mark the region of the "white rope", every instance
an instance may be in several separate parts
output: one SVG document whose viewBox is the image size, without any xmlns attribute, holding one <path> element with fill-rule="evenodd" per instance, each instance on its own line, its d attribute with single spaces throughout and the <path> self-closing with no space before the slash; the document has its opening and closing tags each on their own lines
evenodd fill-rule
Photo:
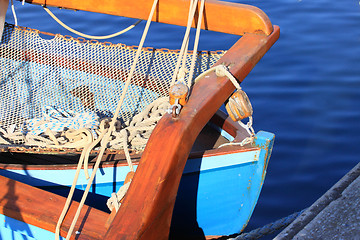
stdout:
<svg viewBox="0 0 360 240">
<path fill-rule="evenodd" d="M 88 161 L 90 152 L 99 142 L 105 134 L 106 132 L 105 126 L 107 123 L 107 119 L 105 119 L 101 121 L 100 126 L 100 132 L 99 136 L 96 140 L 89 143 L 84 148 L 80 156 L 73 182 L 71 187 L 65 204 L 61 214 L 58 220 L 57 225 L 55 231 L 55 238 L 59 240 L 60 232 L 60 228 L 63 221 L 69 208 L 75 189 L 77 183 L 81 168 L 81 167 L 84 162 L 84 167 L 85 175 L 87 179 L 89 178 L 88 171 Z"/>
<path fill-rule="evenodd" d="M 188 28 L 189 28 L 189 32 L 187 33 L 186 38 L 184 35 L 184 41 L 185 39 L 186 43 L 183 53 L 182 67 L 181 68 L 183 73 L 182 74 L 182 80 L 183 82 L 185 80 L 185 76 L 189 71 L 186 67 L 188 51 L 190 38 L 191 25 L 193 20 L 194 20 L 197 6 L 198 0 L 192 0 L 191 2 L 190 0 L 190 5 L 188 15 L 188 19 L 191 19 L 191 21 L 188 21 L 187 29 Z"/>
<path fill-rule="evenodd" d="M 25 142 L 25 137 L 22 133 L 22 132 L 16 129 L 16 125 L 14 124 L 12 125 L 10 125 L 6 130 L 0 127 L 0 130 L 2 141 L 8 142 L 8 144 L 21 144 Z"/>
<path fill-rule="evenodd" d="M 175 85 L 177 79 L 179 83 L 183 83 L 185 86 L 185 77 L 188 72 L 186 68 L 186 64 L 188 51 L 189 40 L 189 36 L 192 22 L 195 16 L 195 12 L 198 4 L 198 0 L 190 1 L 190 5 L 188 14 L 188 18 L 187 27 L 185 33 L 180 51 L 175 68 L 174 72 L 172 77 L 171 86 Z M 190 89 L 192 85 L 192 79 L 194 71 L 197 52 L 199 40 L 201 25 L 204 7 L 205 0 L 201 0 L 201 4 L 199 12 L 199 16 L 197 24 L 196 34 L 194 42 L 193 53 L 190 66 L 190 70 L 188 78 L 187 85 L 188 89 Z M 171 113 L 173 108 L 176 107 L 176 114 L 179 114 L 182 106 L 178 103 L 178 99 L 176 99 L 176 103 L 168 109 L 168 113 Z M 179 70 L 181 59 L 183 64 Z"/>
<path fill-rule="evenodd" d="M 185 82 L 185 78 L 187 73 L 188 73 L 188 69 L 186 67 L 187 58 L 187 54 L 183 54 L 182 59 L 182 63 L 180 69 L 178 71 L 177 76 L 177 80 L 180 82 Z M 184 53 L 188 51 L 188 47 L 189 41 L 187 40 L 185 47 Z"/>
<path fill-rule="evenodd" d="M 233 84 L 237 90 L 241 90 L 241 89 L 240 85 L 236 79 L 231 73 L 225 65 L 218 65 L 216 66 L 211 68 L 205 71 L 196 77 L 198 78 L 195 79 L 195 83 L 212 72 L 215 71 L 215 72 L 218 77 L 222 77 L 226 76 Z"/>
<path fill-rule="evenodd" d="M 25 121 L 24 127 L 28 133 L 35 135 L 39 135 L 49 129 L 52 131 L 59 132 L 64 131 L 64 129 L 79 129 L 84 128 L 93 129 L 98 128 L 99 124 L 99 118 L 95 112 L 84 112 L 80 113 L 74 112 L 69 110 L 67 111 L 57 108 L 50 106 L 46 106 L 43 110 L 41 118 L 35 118 Z M 93 131 L 95 137 L 97 132 Z"/>
<path fill-rule="evenodd" d="M 0 144 L 10 144 L 10 143 L 0 136 Z"/>
<path fill-rule="evenodd" d="M 188 88 L 190 89 L 192 84 L 192 80 L 195 66 L 195 62 L 197 54 L 197 52 L 199 41 L 201 25 L 202 21 L 204 6 L 205 0 L 201 0 L 201 4 L 199 14 L 199 16 L 197 24 L 196 34 L 194 44 L 193 53 L 191 63 L 189 76 L 188 81 Z"/>
<path fill-rule="evenodd" d="M 221 144 L 218 148 L 220 148 L 226 146 L 236 146 L 234 145 L 244 146 L 244 145 L 252 143 L 254 139 L 255 135 L 254 129 L 253 129 L 252 125 L 253 119 L 251 115 L 249 118 L 249 122 L 246 124 L 245 124 L 240 121 L 237 122 L 248 132 L 249 136 L 245 138 L 240 142 L 233 142 Z"/>
<path fill-rule="evenodd" d="M 134 172 L 134 168 L 131 159 L 128 148 L 129 143 L 131 142 L 131 145 L 138 144 L 145 145 L 148 138 L 149 138 L 152 131 L 157 123 L 165 113 L 170 104 L 167 97 L 163 97 L 158 99 L 152 103 L 147 106 L 141 113 L 136 115 L 128 126 L 120 131 L 119 135 L 122 137 L 116 137 L 116 141 L 121 141 L 114 144 L 122 144 L 125 154 L 127 162 L 131 172 Z M 111 197 L 107 200 L 107 205 L 110 210 L 113 210 L 114 207 L 117 212 L 121 204 L 120 201 L 122 200 L 126 193 L 130 185 L 130 181 L 121 187 L 117 193 L 112 193 Z M 143 133 L 140 135 L 139 133 Z M 115 143 L 111 143 L 112 145 Z"/>
<path fill-rule="evenodd" d="M 121 96 L 109 127 L 104 136 L 104 143 L 108 142 L 111 134 L 117 121 L 117 116 L 119 115 L 126 93 L 135 70 L 136 65 L 149 28 L 153 14 L 154 14 L 158 0 L 154 0 L 153 5 L 142 36 L 135 58 L 133 64 L 131 68 Z M 96 162 L 84 193 L 80 202 L 76 213 L 67 234 L 66 240 L 70 239 L 81 210 L 87 197 L 89 191 L 95 176 L 97 170 L 99 166 L 107 145 L 102 143 L 100 151 L 97 157 Z M 56 238 L 59 239 L 59 235 L 57 235 Z"/>
<path fill-rule="evenodd" d="M 125 128 L 128 133 L 127 140 L 127 144 L 131 146 L 132 149 L 141 150 L 146 143 L 151 134 L 152 130 L 164 114 L 169 107 L 168 97 L 163 97 L 156 100 L 150 104 L 140 113 L 134 116 L 131 122 L 124 124 L 128 126 Z M 109 141 L 108 145 L 115 149 L 122 148 L 125 140 L 122 134 L 118 132 L 112 132 L 113 139 Z"/>
<path fill-rule="evenodd" d="M 231 73 L 226 66 L 222 65 L 218 65 L 209 69 L 201 74 L 195 79 L 195 83 L 201 79 L 201 78 L 205 77 L 209 74 L 214 71 L 218 77 L 223 77 L 225 76 L 230 80 L 237 90 L 241 90 L 241 89 L 240 85 L 236 79 Z M 249 137 L 247 137 L 242 141 L 238 143 L 225 143 L 219 146 L 218 148 L 225 146 L 233 145 L 237 145 L 244 146 L 245 144 L 252 143 L 255 135 L 255 132 L 252 126 L 253 122 L 253 120 L 252 116 L 249 116 L 249 120 L 247 124 L 245 124 L 241 121 L 237 122 L 246 130 L 249 135 Z"/>
<path fill-rule="evenodd" d="M 134 168 L 132 162 L 129 152 L 128 147 L 128 134 L 126 129 L 124 129 L 120 131 L 120 133 L 123 137 L 124 141 L 123 142 L 123 147 L 125 154 L 127 162 L 131 172 L 134 172 Z"/>
<path fill-rule="evenodd" d="M 187 35 L 185 34 L 183 41 L 186 41 L 184 47 L 184 48 L 181 54 L 183 55 L 181 56 L 180 54 L 178 58 L 179 61 L 182 57 L 182 63 L 180 68 L 176 76 L 178 81 L 180 82 L 184 82 L 185 80 L 186 75 L 188 72 L 187 67 L 186 69 L 187 56 L 189 41 L 189 35 Z M 188 20 L 193 18 L 193 16 L 191 16 L 192 10 L 195 5 L 196 0 L 191 0 L 190 2 L 188 14 Z M 176 68 L 173 76 L 174 77 L 176 73 Z M 188 26 L 186 27 L 190 29 L 190 26 Z"/>
<path fill-rule="evenodd" d="M 5 129 L 0 126 L 0 133 L 1 141 L 5 144 L 22 144 L 26 146 L 38 146 L 50 148 L 74 148 L 78 149 L 82 148 L 89 143 L 87 139 L 93 141 L 93 146 L 86 151 L 88 156 L 92 149 L 103 139 L 99 136 L 107 127 L 112 119 L 108 118 L 99 119 L 95 123 L 94 118 L 82 119 L 79 123 L 87 123 L 79 129 L 73 129 L 69 128 L 74 123 L 67 124 L 66 122 L 73 121 L 71 117 L 67 118 L 58 118 L 52 113 L 41 118 L 28 120 L 33 125 L 24 125 L 24 127 L 19 127 L 15 124 L 9 126 Z M 115 130 L 111 134 L 111 138 L 106 146 L 113 149 L 123 149 L 123 144 L 127 141 L 128 146 L 136 150 L 143 150 L 150 136 L 152 131 L 158 122 L 166 112 L 170 105 L 167 97 L 161 97 L 146 106 L 144 110 L 136 115 L 129 121 L 124 123 L 124 128 L 127 132 L 127 137 L 126 141 L 120 130 L 121 126 L 121 122 L 117 120 Z M 41 135 L 33 135 L 27 128 L 28 134 L 24 129 L 30 126 L 30 130 L 34 130 L 34 126 L 41 126 Z M 84 164 L 85 175 L 88 177 L 87 173 L 87 160 Z M 61 123 L 53 125 L 51 122 L 57 121 L 61 119 Z M 80 113 L 71 113 L 76 117 Z M 62 115 L 68 111 L 61 111 Z M 48 128 L 44 127 L 45 123 Z M 80 127 L 76 123 L 75 126 Z M 49 126 L 53 127 L 50 130 Z"/>
<path fill-rule="evenodd" d="M 118 211 L 120 207 L 121 203 L 120 201 L 124 198 L 130 186 L 131 182 L 130 180 L 129 182 L 125 184 L 121 187 L 117 193 L 112 193 L 111 197 L 107 200 L 107 207 L 112 211 L 114 207 L 116 211 Z"/>
<path fill-rule="evenodd" d="M 69 31 L 82 37 L 88 38 L 91 39 L 96 39 L 100 40 L 112 38 L 120 35 L 130 30 L 140 23 L 143 20 L 138 20 L 133 24 L 126 28 L 120 31 L 113 34 L 102 36 L 95 36 L 82 33 L 70 27 L 64 23 L 53 14 L 48 8 L 44 6 L 44 9 L 56 22 Z"/>
<path fill-rule="evenodd" d="M 75 189 L 80 172 L 81 168 L 84 158 L 86 151 L 82 151 L 77 167 L 74 179 L 67 198 L 63 209 L 57 223 L 55 230 L 55 239 L 59 240 L 60 238 L 60 228 L 63 221 L 65 217 L 71 202 Z"/>
<path fill-rule="evenodd" d="M 13 0 L 11 0 L 11 7 L 14 19 L 15 22 L 15 26 L 18 26 L 17 16 L 16 15 L 15 8 L 13 2 Z"/>
<path fill-rule="evenodd" d="M 179 55 L 172 78 L 171 85 L 174 85 L 177 77 L 181 61 L 182 58 L 185 53 L 185 49 L 187 46 L 189 39 L 189 37 L 191 26 L 192 21 L 194 17 L 196 8 L 196 4 L 194 4 L 196 0 L 190 2 L 189 13 L 188 19 L 187 26 L 183 40 Z"/>
</svg>

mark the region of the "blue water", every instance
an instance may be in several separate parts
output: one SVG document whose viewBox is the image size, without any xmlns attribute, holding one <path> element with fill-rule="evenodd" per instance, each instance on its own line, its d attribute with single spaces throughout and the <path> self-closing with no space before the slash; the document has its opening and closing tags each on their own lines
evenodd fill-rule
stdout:
<svg viewBox="0 0 360 240">
<path fill-rule="evenodd" d="M 254 112 L 254 126 L 256 130 L 266 130 L 276 133 L 275 144 L 263 190 L 247 230 L 261 226 L 309 206 L 353 167 L 359 162 L 360 128 L 360 10 L 359 1 L 351 0 L 336 1 L 330 0 L 274 0 L 270 1 L 250 0 L 240 2 L 257 6 L 267 13 L 273 23 L 281 27 L 281 38 L 258 64 L 242 85 L 252 101 Z M 86 33 L 99 35 L 112 33 L 129 25 L 134 20 L 96 14 L 55 9 L 55 13 L 64 21 L 78 30 Z M 19 24 L 44 31 L 70 34 L 56 25 L 39 6 L 24 5 L 15 2 Z M 162 23 L 151 26 L 151 33 L 145 45 L 158 47 L 179 48 L 184 28 L 170 28 Z M 227 49 L 237 40 L 234 36 L 212 33 L 202 34 L 200 46 L 203 49 Z M 144 24 L 142 22 L 136 29 L 111 41 L 134 45 L 138 43 Z M 13 23 L 14 21 L 9 8 L 6 20 Z"/>
</svg>

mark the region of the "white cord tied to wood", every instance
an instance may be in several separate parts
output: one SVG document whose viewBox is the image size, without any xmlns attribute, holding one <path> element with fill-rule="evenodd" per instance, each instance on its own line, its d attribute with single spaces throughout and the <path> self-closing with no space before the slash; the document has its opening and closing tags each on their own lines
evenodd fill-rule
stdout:
<svg viewBox="0 0 360 240">
<path fill-rule="evenodd" d="M 150 136 L 152 131 L 157 123 L 162 117 L 165 113 L 167 108 L 169 107 L 169 103 L 167 97 L 163 97 L 156 100 L 150 104 L 140 113 L 135 116 L 126 128 L 122 129 L 119 133 L 121 137 L 116 137 L 116 139 L 108 143 L 114 146 L 122 144 L 125 154 L 128 165 L 130 169 L 130 172 L 134 172 L 134 168 L 131 160 L 128 148 L 129 143 L 131 142 L 131 146 L 134 147 L 138 144 L 144 145 L 147 141 Z M 107 200 L 107 206 L 111 211 L 114 207 L 117 212 L 121 204 L 120 201 L 123 199 L 129 188 L 131 181 L 129 181 L 122 186 L 117 193 L 112 193 L 111 197 Z"/>
<path fill-rule="evenodd" d="M 186 102 L 188 97 L 189 91 L 191 88 L 195 65 L 199 40 L 201 25 L 205 3 L 205 0 L 201 0 L 201 2 L 197 24 L 196 33 L 190 67 L 190 71 L 186 67 L 187 57 L 189 41 L 189 36 L 192 22 L 195 17 L 195 13 L 198 5 L 198 0 L 191 0 L 188 15 L 188 19 L 187 26 L 180 51 L 172 78 L 170 91 L 176 89 L 178 84 L 178 86 L 182 85 L 187 86 L 187 90 L 184 94 L 187 96 L 181 95 L 182 100 L 179 99 L 177 94 L 172 95 L 170 92 L 170 102 L 172 102 L 172 106 L 168 109 L 168 113 L 175 117 L 180 114 L 181 108 Z M 187 81 L 187 84 L 185 84 L 185 80 L 186 74 L 189 74 Z M 180 61 L 182 64 L 180 68 Z M 175 100 L 174 104 L 172 100 Z M 175 92 L 179 93 L 178 91 Z"/>
<path fill-rule="evenodd" d="M 237 90 L 242 90 L 240 86 L 240 85 L 236 79 L 225 65 L 219 65 L 209 69 L 198 76 L 195 80 L 195 82 L 204 77 L 210 73 L 214 71 L 218 77 L 223 77 L 225 76 L 230 80 Z M 249 136 L 244 139 L 240 142 L 232 143 L 226 143 L 219 146 L 219 148 L 224 146 L 233 145 L 238 145 L 243 146 L 245 145 L 253 142 L 255 134 L 255 132 L 252 126 L 253 122 L 253 116 L 248 116 L 249 120 L 247 124 L 245 124 L 241 121 L 239 119 L 238 123 L 246 130 L 249 135 Z"/>
<path fill-rule="evenodd" d="M 117 193 L 112 193 L 111 197 L 107 200 L 107 207 L 111 210 L 115 208 L 116 212 L 118 211 L 121 205 L 121 201 L 125 196 L 130 186 L 131 182 L 130 180 L 129 182 L 125 184 L 121 187 Z"/>
</svg>

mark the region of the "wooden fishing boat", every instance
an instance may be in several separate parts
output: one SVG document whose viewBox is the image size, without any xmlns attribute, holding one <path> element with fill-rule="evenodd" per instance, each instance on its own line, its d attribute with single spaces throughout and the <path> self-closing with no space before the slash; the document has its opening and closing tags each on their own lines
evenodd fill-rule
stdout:
<svg viewBox="0 0 360 240">
<path fill-rule="evenodd" d="M 104 149 L 92 149 L 89 160 L 89 171 L 91 175 L 100 167 L 90 187 L 90 193 L 81 211 L 76 209 L 82 204 L 81 196 L 86 189 L 85 172 L 81 172 L 76 187 L 75 195 L 61 225 L 60 234 L 65 237 L 72 227 L 74 231 L 68 237 L 72 239 L 161 239 L 192 238 L 201 239 L 237 233 L 244 229 L 257 202 L 264 179 L 274 139 L 274 134 L 261 131 L 253 135 L 250 142 L 243 142 L 248 136 L 248 131 L 218 110 L 235 90 L 234 83 L 227 77 L 211 72 L 198 80 L 191 90 L 191 95 L 178 113 L 174 107 L 171 113 L 161 116 L 144 149 L 128 151 L 136 172 L 118 210 L 106 210 L 107 199 L 122 186 L 127 184 L 128 169 L 127 150 Z M 78 159 L 81 152 L 79 148 L 57 148 L 8 144 L 3 143 L 0 148 L 0 200 L 0 210 L 2 221 L 0 233 L 2 239 L 54 239 L 58 219 L 67 201 L 66 197 L 78 167 Z M 203 23 L 198 24 L 203 29 L 239 35 L 239 40 L 213 66 L 225 66 L 238 82 L 242 81 L 261 58 L 279 38 L 279 27 L 273 26 L 265 14 L 257 8 L 246 5 L 206 0 L 204 7 Z M 28 0 L 29 3 L 143 19 L 147 18 L 151 8 L 157 6 L 152 21 L 184 26 L 189 11 L 183 7 L 190 1 L 160 0 L 157 4 L 147 1 L 128 1 L 94 0 L 86 1 Z M 106 69 L 101 77 L 121 80 L 125 70 L 118 67 L 101 66 L 67 56 L 55 57 L 55 63 L 43 59 L 50 59 L 47 52 L 25 50 L 15 56 L 0 51 L 0 59 L 18 63 L 28 62 L 31 67 L 45 66 L 52 72 L 55 67 L 60 69 L 69 68 L 76 77 L 101 75 L 90 71 L 96 68 Z M 95 91 L 84 86 L 83 79 L 77 87 L 65 92 L 71 96 L 66 99 L 76 99 L 83 108 L 102 110 Z M 10 41 L 11 35 L 20 31 L 33 34 L 33 30 L 8 26 L 0 46 L 2 51 Z M 15 125 L 3 117 L 10 106 L 1 101 L 2 124 L 11 129 Z M 154 95 L 154 87 L 163 88 L 151 80 L 149 85 L 142 88 Z M 99 89 L 111 84 L 100 84 L 100 80 L 93 79 Z M 46 81 L 41 74 L 35 82 Z M 129 84 L 138 91 L 139 84 Z M 160 76 L 152 75 L 146 79 L 160 78 Z M 78 221 L 73 222 L 73 218 L 78 212 Z M 83 74 L 85 65 L 91 69 Z M 75 39 L 76 44 L 83 46 L 81 41 Z M 74 40 L 64 37 L 66 43 Z M 49 82 L 47 88 L 55 88 Z M 17 74 L 1 73 L 8 76 Z M 126 111 L 134 111 L 127 106 Z M 28 117 L 21 113 L 18 117 Z M 115 85 L 110 88 L 123 88 Z M 196 9 L 201 9 L 200 2 Z M 78 94 L 85 91 L 86 95 Z"/>
</svg>

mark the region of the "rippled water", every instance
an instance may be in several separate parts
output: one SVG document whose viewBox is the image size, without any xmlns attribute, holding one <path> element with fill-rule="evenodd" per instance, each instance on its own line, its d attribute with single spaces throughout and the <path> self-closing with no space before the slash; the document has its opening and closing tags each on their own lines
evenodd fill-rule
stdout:
<svg viewBox="0 0 360 240">
<path fill-rule="evenodd" d="M 267 13 L 273 23 L 281 27 L 281 35 L 279 40 L 255 68 L 242 85 L 251 99 L 254 109 L 255 129 L 270 131 L 276 133 L 276 140 L 263 190 L 253 216 L 248 226 L 248 230 L 261 226 L 309 206 L 354 166 L 359 162 L 358 150 L 360 146 L 360 10 L 359 1 L 351 0 L 336 1 L 330 0 L 275 0 L 269 1 L 251 0 L 240 2 L 257 6 Z M 57 10 L 56 12 L 61 19 L 78 30 L 91 34 L 109 34 L 128 25 L 134 21 L 112 16 L 104 18 L 98 14 Z M 55 30 L 54 23 L 40 7 L 15 3 L 20 25 L 27 26 L 50 32 L 59 31 L 63 34 L 70 34 L 65 30 L 59 28 Z M 146 43 L 147 46 L 179 48 L 183 30 L 182 28 L 169 28 L 162 23 L 151 27 L 151 34 Z M 227 49 L 238 39 L 233 36 L 208 33 L 202 36 L 201 49 Z M 129 44 L 137 44 L 144 25 L 143 23 L 134 30 L 114 40 Z M 8 10 L 7 21 L 13 22 L 12 16 Z"/>
<path fill-rule="evenodd" d="M 252 99 L 255 110 L 256 127 L 271 130 L 276 134 L 276 141 L 263 190 L 249 227 L 257 227 L 309 206 L 356 164 L 360 159 L 357 153 L 360 143 L 360 7 L 358 1 L 331 1 L 327 0 L 309 1 L 279 0 L 275 1 L 248 1 L 264 10 L 273 22 L 281 27 L 281 37 L 277 43 L 258 65 L 244 85 Z"/>
</svg>

